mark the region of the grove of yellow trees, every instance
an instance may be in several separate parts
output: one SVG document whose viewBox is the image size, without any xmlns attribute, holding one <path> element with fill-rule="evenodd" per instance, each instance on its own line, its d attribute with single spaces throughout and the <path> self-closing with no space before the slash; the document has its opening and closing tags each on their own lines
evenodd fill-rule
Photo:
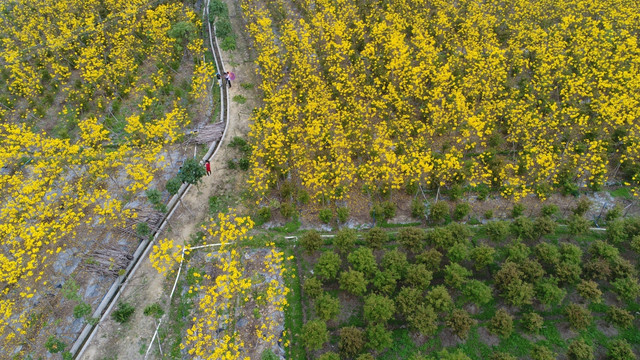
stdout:
<svg viewBox="0 0 640 360">
<path fill-rule="evenodd" d="M 257 52 L 257 62 L 265 103 L 255 114 L 251 134 L 254 144 L 250 182 L 258 194 L 264 195 L 280 186 L 281 181 L 292 181 L 306 189 L 316 201 L 347 199 L 352 191 L 386 191 L 419 185 L 435 188 L 454 184 L 485 185 L 516 201 L 532 193 L 544 199 L 552 192 L 572 187 L 597 189 L 609 181 L 620 179 L 638 192 L 640 151 L 640 15 L 636 2 L 626 0 L 510 1 L 430 1 L 296 0 L 291 10 L 278 1 L 243 0 L 242 5 Z"/>
</svg>

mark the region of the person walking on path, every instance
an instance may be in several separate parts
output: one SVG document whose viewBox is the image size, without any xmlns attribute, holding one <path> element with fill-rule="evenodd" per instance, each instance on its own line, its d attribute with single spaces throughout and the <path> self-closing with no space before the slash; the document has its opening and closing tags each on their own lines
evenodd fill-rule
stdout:
<svg viewBox="0 0 640 360">
<path fill-rule="evenodd" d="M 216 73 L 216 77 L 218 81 L 219 87 L 223 86 L 222 85 L 222 82 L 220 73 Z"/>
<path fill-rule="evenodd" d="M 225 72 L 224 77 L 226 80 L 229 87 L 229 89 L 232 85 L 231 84 L 230 74 L 227 70 L 227 72 Z"/>
<path fill-rule="evenodd" d="M 208 177 L 211 173 L 211 169 L 210 162 L 208 159 L 205 163 L 206 174 Z"/>
</svg>

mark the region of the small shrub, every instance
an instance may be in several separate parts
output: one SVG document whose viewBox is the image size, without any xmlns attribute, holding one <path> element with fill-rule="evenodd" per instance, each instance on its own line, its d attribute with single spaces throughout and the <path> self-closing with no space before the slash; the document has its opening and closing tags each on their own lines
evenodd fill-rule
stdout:
<svg viewBox="0 0 640 360">
<path fill-rule="evenodd" d="M 323 344 L 329 340 L 329 334 L 327 330 L 326 323 L 322 320 L 317 319 L 308 322 L 303 325 L 302 332 L 302 340 L 305 347 L 309 350 L 317 350 L 322 348 Z"/>
<path fill-rule="evenodd" d="M 464 354 L 464 353 L 461 349 L 457 349 L 455 352 L 451 352 L 451 353 L 446 349 L 442 350 L 438 354 L 440 360 L 471 360 L 471 358 Z"/>
<path fill-rule="evenodd" d="M 519 264 L 519 268 L 524 273 L 525 281 L 529 282 L 534 283 L 541 279 L 545 275 L 545 271 L 540 263 L 536 260 L 527 258 Z"/>
<path fill-rule="evenodd" d="M 454 243 L 469 243 L 469 238 L 472 234 L 468 225 L 459 223 L 450 223 L 444 228 L 450 232 Z"/>
<path fill-rule="evenodd" d="M 607 224 L 606 235 L 607 240 L 612 243 L 618 244 L 624 241 L 626 237 L 624 226 L 624 220 L 618 219 Z"/>
<path fill-rule="evenodd" d="M 419 219 L 423 219 L 425 215 L 426 210 L 426 206 L 422 200 L 418 198 L 414 198 L 412 201 L 411 206 L 411 213 L 414 218 Z"/>
<path fill-rule="evenodd" d="M 580 277 L 582 269 L 579 265 L 571 262 L 563 261 L 557 265 L 555 269 L 556 274 L 560 281 L 566 284 L 574 284 L 580 281 Z"/>
<path fill-rule="evenodd" d="M 368 340 L 368 346 L 376 350 L 381 351 L 391 346 L 393 342 L 392 337 L 392 333 L 386 329 L 384 324 L 379 323 L 377 324 L 369 324 L 366 331 Z"/>
<path fill-rule="evenodd" d="M 591 323 L 593 319 L 589 310 L 579 305 L 575 304 L 570 304 L 565 307 L 565 314 L 571 327 L 580 330 L 587 328 Z"/>
<path fill-rule="evenodd" d="M 54 354 L 63 351 L 66 346 L 66 344 L 52 335 L 52 336 L 49 337 L 45 343 L 45 348 L 50 352 L 48 353 Z"/>
<path fill-rule="evenodd" d="M 334 318 L 339 314 L 340 310 L 340 303 L 339 299 L 327 293 L 324 293 L 318 297 L 315 301 L 315 305 L 316 315 L 323 320 L 328 321 Z"/>
<path fill-rule="evenodd" d="M 327 208 L 319 210 L 319 216 L 318 214 L 320 221 L 321 221 L 326 224 L 330 223 L 333 219 L 333 213 L 331 209 Z"/>
<path fill-rule="evenodd" d="M 602 258 L 611 261 L 613 261 L 619 258 L 619 251 L 616 247 L 601 240 L 596 240 L 591 243 L 589 248 L 589 252 L 594 256 Z"/>
<path fill-rule="evenodd" d="M 550 217 L 558 213 L 559 209 L 557 205 L 553 204 L 549 204 L 547 205 L 543 205 L 541 210 L 541 214 L 544 216 L 548 216 Z"/>
<path fill-rule="evenodd" d="M 386 323 L 392 317 L 395 312 L 395 305 L 393 300 L 383 295 L 371 294 L 365 298 L 364 307 L 364 316 L 367 321 L 371 323 Z"/>
<path fill-rule="evenodd" d="M 236 95 L 232 98 L 232 101 L 236 102 L 240 104 L 242 104 L 246 103 L 247 99 L 242 95 L 238 95 L 240 94 Z"/>
<path fill-rule="evenodd" d="M 339 281 L 340 289 L 351 293 L 357 296 L 361 296 L 366 293 L 368 281 L 367 280 L 362 272 L 354 270 L 349 270 L 341 274 Z"/>
<path fill-rule="evenodd" d="M 620 207 L 621 206 L 617 204 L 609 210 L 607 212 L 605 216 L 605 221 L 608 223 L 617 219 L 621 217 L 623 209 Z"/>
<path fill-rule="evenodd" d="M 628 311 L 624 309 L 615 306 L 611 306 L 607 311 L 606 318 L 609 323 L 622 328 L 627 328 L 631 326 L 634 319 L 634 316 Z"/>
<path fill-rule="evenodd" d="M 569 345 L 567 353 L 568 358 L 572 360 L 594 360 L 593 347 L 586 343 L 585 339 L 576 339 Z"/>
<path fill-rule="evenodd" d="M 131 305 L 127 303 L 119 303 L 117 309 L 113 311 L 112 316 L 113 320 L 117 322 L 122 324 L 128 322 L 135 311 L 135 308 Z"/>
<path fill-rule="evenodd" d="M 341 265 L 341 259 L 339 255 L 332 251 L 323 252 L 315 266 L 315 273 L 319 276 L 325 279 L 329 280 L 334 279 L 337 275 Z"/>
<path fill-rule="evenodd" d="M 537 344 L 532 348 L 531 355 L 532 359 L 535 360 L 554 360 L 557 358 L 557 354 L 555 353 L 547 347 L 543 345 L 539 345 Z"/>
<path fill-rule="evenodd" d="M 503 352 L 495 352 L 490 356 L 490 360 L 517 360 L 517 358 L 510 354 Z"/>
<path fill-rule="evenodd" d="M 271 208 L 267 206 L 266 206 L 259 209 L 257 214 L 259 221 L 263 223 L 267 222 L 272 219 L 270 218 L 272 217 Z"/>
<path fill-rule="evenodd" d="M 493 210 L 486 210 L 483 215 L 485 219 L 487 219 L 488 220 L 493 218 L 494 214 Z"/>
<path fill-rule="evenodd" d="M 415 308 L 419 306 L 423 300 L 423 291 L 420 289 L 409 287 L 403 287 L 397 294 L 395 300 L 396 306 L 400 314 L 401 314 L 407 317 L 413 312 Z"/>
<path fill-rule="evenodd" d="M 489 326 L 489 331 L 494 334 L 498 335 L 502 337 L 509 337 L 513 330 L 513 317 L 504 309 L 499 309 L 495 314 L 491 320 Z"/>
<path fill-rule="evenodd" d="M 151 233 L 151 229 L 150 228 L 146 222 L 141 222 L 136 225 L 136 231 L 137 235 L 141 237 L 143 239 L 148 238 Z"/>
<path fill-rule="evenodd" d="M 345 327 L 341 328 L 339 332 L 340 336 L 339 343 L 339 348 L 341 352 L 348 357 L 352 357 L 356 355 L 361 352 L 364 347 L 365 343 L 364 336 L 362 330 L 352 326 L 350 327 Z"/>
<path fill-rule="evenodd" d="M 509 283 L 504 292 L 504 296 L 507 301 L 511 304 L 517 306 L 530 305 L 533 299 L 534 293 L 533 285 L 529 283 L 524 282 L 518 278 L 516 281 Z"/>
<path fill-rule="evenodd" d="M 445 220 L 449 213 L 449 207 L 446 203 L 441 201 L 442 202 L 437 202 L 430 207 L 429 216 L 429 220 L 434 223 L 439 223 Z"/>
<path fill-rule="evenodd" d="M 216 32 L 216 36 L 220 38 L 224 38 L 232 33 L 232 29 L 231 24 L 228 18 L 223 17 L 218 20 L 215 24 Z"/>
<path fill-rule="evenodd" d="M 519 203 L 513 206 L 511 214 L 511 217 L 515 219 L 523 215 L 525 208 L 523 204 Z"/>
<path fill-rule="evenodd" d="M 591 207 L 592 203 L 588 198 L 584 197 L 578 201 L 578 202 L 573 210 L 574 215 L 583 216 L 588 212 Z"/>
<path fill-rule="evenodd" d="M 395 291 L 397 282 L 399 275 L 391 269 L 386 269 L 382 271 L 376 271 L 372 283 L 374 287 L 379 293 L 384 294 L 391 294 Z"/>
<path fill-rule="evenodd" d="M 397 237 L 400 244 L 408 250 L 415 251 L 420 250 L 423 246 L 423 242 L 425 235 L 423 230 L 419 228 L 411 227 L 407 227 L 400 230 Z"/>
<path fill-rule="evenodd" d="M 305 250 L 309 254 L 311 254 L 319 249 L 323 245 L 323 240 L 321 236 L 318 232 L 314 230 L 310 230 L 302 235 L 299 240 L 300 244 Z"/>
<path fill-rule="evenodd" d="M 532 333 L 537 333 L 542 327 L 544 323 L 544 319 L 538 314 L 534 312 L 530 312 L 523 315 L 522 320 L 523 325 L 526 330 Z"/>
<path fill-rule="evenodd" d="M 344 254 L 348 253 L 354 249 L 355 243 L 357 239 L 357 233 L 355 229 L 344 228 L 339 231 L 334 238 L 334 244 L 337 248 L 339 252 Z"/>
<path fill-rule="evenodd" d="M 380 249 L 384 243 L 386 243 L 388 239 L 388 235 L 382 228 L 378 227 L 373 227 L 365 234 L 365 239 L 369 247 L 373 249 Z"/>
<path fill-rule="evenodd" d="M 640 235 L 637 235 L 633 237 L 630 244 L 632 249 L 637 253 L 640 253 Z"/>
<path fill-rule="evenodd" d="M 294 205 L 290 203 L 287 202 L 282 204 L 281 205 L 279 210 L 284 219 L 292 219 L 296 215 L 296 211 Z"/>
<path fill-rule="evenodd" d="M 512 261 L 516 263 L 520 263 L 524 261 L 529 256 L 531 251 L 529 247 L 523 243 L 519 240 L 514 240 L 511 244 L 507 246 L 507 260 Z"/>
<path fill-rule="evenodd" d="M 371 249 L 366 247 L 361 247 L 350 253 L 347 257 L 348 262 L 352 265 L 355 270 L 360 271 L 366 275 L 364 276 L 372 276 L 377 269 L 377 265 L 376 260 Z"/>
<path fill-rule="evenodd" d="M 146 316 L 151 316 L 157 319 L 161 318 L 164 314 L 164 311 L 158 303 L 154 303 L 154 304 L 149 305 L 144 309 L 143 314 Z"/>
<path fill-rule="evenodd" d="M 622 339 L 618 339 L 612 341 L 608 346 L 609 349 L 608 354 L 608 358 L 612 360 L 635 360 L 636 358 L 630 344 L 626 340 Z"/>
<path fill-rule="evenodd" d="M 338 221 L 339 219 L 340 223 L 344 223 L 348 220 L 349 214 L 349 209 L 346 207 L 340 207 L 336 210 Z"/>
<path fill-rule="evenodd" d="M 236 50 L 236 40 L 235 36 L 231 35 L 229 35 L 224 37 L 220 45 L 220 48 L 225 51 L 231 51 Z"/>
<path fill-rule="evenodd" d="M 471 211 L 471 206 L 467 203 L 457 203 L 455 207 L 453 212 L 453 216 L 454 220 L 459 221 L 466 217 Z"/>
<path fill-rule="evenodd" d="M 457 336 L 461 339 L 466 339 L 468 333 L 473 325 L 475 325 L 477 321 L 471 318 L 471 317 L 467 311 L 460 309 L 454 309 L 453 311 L 446 321 L 446 325 L 450 327 Z"/>
<path fill-rule="evenodd" d="M 270 349 L 265 349 L 261 354 L 261 360 L 279 360 L 279 357 Z"/>
<path fill-rule="evenodd" d="M 560 305 L 565 297 L 567 293 L 563 288 L 558 287 L 558 282 L 556 278 L 550 277 L 542 280 L 537 283 L 535 287 L 536 294 L 538 299 L 542 304 L 549 305 Z"/>
<path fill-rule="evenodd" d="M 375 360 L 375 359 L 372 355 L 367 353 L 368 354 L 362 354 L 358 356 L 356 360 Z"/>
<path fill-rule="evenodd" d="M 306 279 L 303 286 L 303 290 L 306 296 L 310 297 L 311 298 L 315 298 L 319 296 L 322 292 L 322 283 L 319 279 L 314 276 L 311 276 Z"/>
<path fill-rule="evenodd" d="M 386 201 L 381 204 L 382 208 L 382 215 L 385 220 L 387 220 L 391 219 L 395 216 L 396 212 L 396 205 L 390 201 Z"/>
<path fill-rule="evenodd" d="M 82 318 L 90 314 L 92 309 L 90 305 L 86 303 L 82 302 L 74 307 L 73 312 L 73 317 L 77 319 Z"/>
</svg>

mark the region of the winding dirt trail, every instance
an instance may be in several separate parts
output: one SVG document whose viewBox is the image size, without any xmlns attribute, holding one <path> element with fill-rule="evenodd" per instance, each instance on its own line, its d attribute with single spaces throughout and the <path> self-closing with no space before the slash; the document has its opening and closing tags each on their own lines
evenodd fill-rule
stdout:
<svg viewBox="0 0 640 360">
<path fill-rule="evenodd" d="M 237 95 L 243 95 L 248 101 L 243 105 L 229 100 L 227 132 L 217 153 L 211 161 L 212 175 L 205 177 L 199 187 L 192 187 L 183 198 L 184 207 L 179 205 L 168 226 L 158 238 L 169 238 L 181 244 L 187 241 L 191 235 L 198 230 L 198 225 L 208 218 L 208 198 L 214 195 L 238 195 L 244 187 L 243 174 L 227 169 L 227 161 L 237 157 L 235 150 L 228 147 L 229 142 L 236 136 L 246 137 L 251 110 L 257 103 L 258 96 L 256 90 L 241 88 L 240 83 L 253 84 L 256 89 L 258 84 L 248 44 L 248 38 L 241 23 L 238 5 L 228 0 L 232 25 L 237 38 L 237 50 L 222 53 L 226 71 L 233 71 L 236 75 L 236 80 L 227 93 L 230 99 Z M 118 302 L 128 302 L 137 309 L 130 321 L 123 325 L 116 323 L 109 316 L 97 326 L 93 338 L 85 347 L 81 359 L 143 359 L 149 343 L 156 329 L 155 318 L 143 315 L 143 308 L 156 302 L 166 304 L 170 289 L 169 282 L 154 269 L 147 256 L 141 264 L 120 296 Z M 151 351 L 149 358 L 153 358 L 155 352 Z M 219 90 L 214 86 L 213 91 Z"/>
</svg>

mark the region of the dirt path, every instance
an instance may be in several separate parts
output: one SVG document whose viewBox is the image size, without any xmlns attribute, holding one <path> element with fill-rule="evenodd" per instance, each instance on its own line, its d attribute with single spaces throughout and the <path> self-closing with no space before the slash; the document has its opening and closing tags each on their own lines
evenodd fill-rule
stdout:
<svg viewBox="0 0 640 360">
<path fill-rule="evenodd" d="M 242 172 L 227 170 L 227 161 L 239 156 L 236 151 L 227 145 L 234 136 L 246 137 L 251 111 L 257 102 L 258 96 L 256 91 L 258 84 L 244 28 L 241 23 L 237 5 L 229 1 L 230 16 L 237 39 L 237 51 L 222 53 L 225 64 L 225 71 L 233 71 L 237 77 L 229 92 L 230 99 L 239 94 L 248 99 L 244 105 L 231 101 L 229 111 L 229 128 L 221 146 L 212 162 L 212 175 L 205 178 L 199 188 L 193 186 L 183 199 L 183 203 L 192 211 L 187 211 L 184 207 L 180 206 L 170 221 L 170 225 L 159 238 L 170 238 L 182 243 L 188 240 L 190 236 L 198 230 L 198 225 L 208 217 L 208 198 L 214 195 L 237 195 L 242 191 L 244 184 Z M 166 305 L 171 286 L 151 265 L 147 258 L 143 262 L 132 278 L 118 301 L 131 303 L 136 309 L 131 321 L 123 325 L 116 323 L 109 317 L 97 327 L 95 335 L 83 354 L 82 359 L 143 359 L 156 327 L 155 320 L 151 317 L 142 315 L 145 307 L 156 302 Z M 246 89 L 240 84 L 253 84 L 253 89 Z"/>
</svg>

